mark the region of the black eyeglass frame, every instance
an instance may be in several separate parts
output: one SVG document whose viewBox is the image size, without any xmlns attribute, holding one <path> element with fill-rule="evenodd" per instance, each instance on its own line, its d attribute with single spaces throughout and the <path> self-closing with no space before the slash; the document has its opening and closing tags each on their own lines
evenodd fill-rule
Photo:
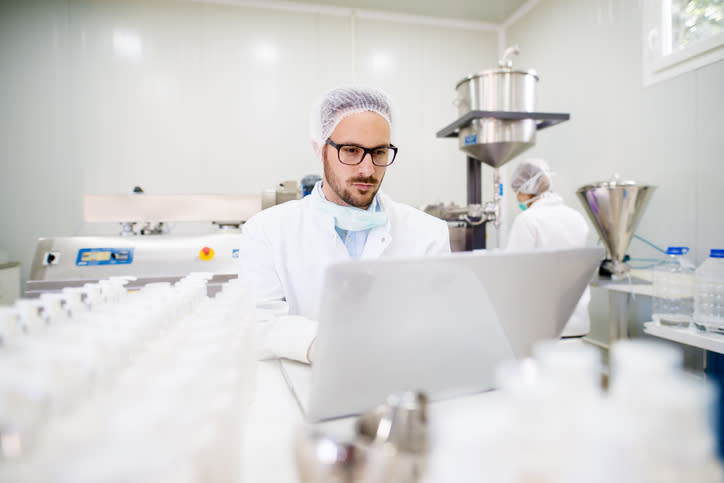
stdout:
<svg viewBox="0 0 724 483">
<path fill-rule="evenodd" d="M 338 144 L 334 142 L 329 138 L 324 143 L 336 148 L 338 155 L 338 160 L 343 164 L 349 166 L 355 166 L 361 164 L 369 153 L 373 165 L 380 167 L 387 167 L 391 165 L 396 158 L 398 148 L 392 144 L 368 148 L 354 144 Z M 341 159 L 340 149 L 346 146 L 352 146 L 363 150 L 364 152 L 359 162 L 355 163 L 344 163 Z M 392 159 L 386 164 L 379 164 L 374 161 L 373 151 L 380 148 L 386 148 L 392 150 L 393 154 Z"/>
</svg>

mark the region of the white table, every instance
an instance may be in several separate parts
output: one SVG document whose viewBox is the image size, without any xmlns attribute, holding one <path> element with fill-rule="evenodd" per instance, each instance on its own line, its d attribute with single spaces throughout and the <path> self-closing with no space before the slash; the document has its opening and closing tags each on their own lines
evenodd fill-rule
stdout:
<svg viewBox="0 0 724 483">
<path fill-rule="evenodd" d="M 644 324 L 644 331 L 648 334 L 679 343 L 722 354 L 724 354 L 724 335 L 708 333 L 700 331 L 694 327 L 682 328 L 678 328 L 662 326 L 655 322 L 648 322 Z"/>
<path fill-rule="evenodd" d="M 247 414 L 247 423 L 244 431 L 242 449 L 242 483 L 289 483 L 298 481 L 294 458 L 294 438 L 296 430 L 303 424 L 304 419 L 283 377 L 277 360 L 257 362 L 255 394 Z"/>
<path fill-rule="evenodd" d="M 296 433 L 306 422 L 281 372 L 278 360 L 259 361 L 256 373 L 256 386 L 254 398 L 249 408 L 243 436 L 242 455 L 242 483 L 291 483 L 299 481 L 294 454 Z M 478 407 L 492 419 L 497 412 L 491 409 L 498 403 L 497 392 L 486 392 L 437 402 L 430 404 L 428 413 L 432 425 L 443 426 L 448 421 L 453 423 L 456 414 Z M 354 425 L 356 418 L 351 417 L 318 424 L 321 429 L 339 439 L 352 440 L 354 433 Z M 434 483 L 428 479 L 426 483 Z"/>
</svg>

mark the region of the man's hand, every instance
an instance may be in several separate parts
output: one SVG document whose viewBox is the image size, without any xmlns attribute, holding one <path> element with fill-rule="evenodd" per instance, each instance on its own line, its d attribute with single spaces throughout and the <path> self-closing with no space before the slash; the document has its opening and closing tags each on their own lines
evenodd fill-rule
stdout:
<svg viewBox="0 0 724 483">
<path fill-rule="evenodd" d="M 285 316 L 268 317 L 267 320 L 260 320 L 260 316 L 255 323 L 255 340 L 257 356 L 259 360 L 278 358 L 286 358 L 309 364 L 314 357 L 314 339 L 316 338 L 317 322 L 300 316 L 283 315 Z"/>
</svg>

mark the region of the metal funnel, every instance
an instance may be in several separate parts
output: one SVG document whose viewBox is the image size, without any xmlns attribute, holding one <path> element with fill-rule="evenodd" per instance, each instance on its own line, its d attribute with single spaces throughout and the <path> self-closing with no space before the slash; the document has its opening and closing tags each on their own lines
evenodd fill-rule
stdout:
<svg viewBox="0 0 724 483">
<path fill-rule="evenodd" d="M 629 271 L 629 267 L 622 263 L 632 236 L 651 195 L 657 187 L 637 183 L 633 181 L 623 181 L 613 180 L 583 186 L 577 190 L 577 194 L 607 250 L 609 259 L 604 263 L 603 268 L 609 270 L 614 278 L 622 278 Z"/>
<path fill-rule="evenodd" d="M 525 119 L 512 121 L 490 118 L 482 119 L 475 119 L 467 126 L 461 128 L 459 136 L 459 148 L 470 156 L 494 168 L 498 168 L 536 144 L 536 121 L 532 119 Z"/>
</svg>

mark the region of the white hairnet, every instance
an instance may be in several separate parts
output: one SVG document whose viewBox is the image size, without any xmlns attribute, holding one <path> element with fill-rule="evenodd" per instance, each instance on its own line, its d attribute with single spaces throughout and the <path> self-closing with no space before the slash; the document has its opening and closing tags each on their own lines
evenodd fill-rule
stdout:
<svg viewBox="0 0 724 483">
<path fill-rule="evenodd" d="M 315 144 L 318 155 L 321 148 L 342 119 L 352 114 L 370 111 L 380 114 L 389 124 L 392 132 L 392 108 L 389 96 L 384 92 L 376 88 L 359 86 L 341 86 L 326 92 L 315 104 L 311 112 L 309 129 L 311 139 Z"/>
<path fill-rule="evenodd" d="M 543 159 L 533 158 L 529 158 L 519 163 L 515 169 L 511 177 L 511 187 L 513 192 L 534 195 L 539 195 L 552 189 L 552 177 L 553 173 L 549 165 Z"/>
</svg>

